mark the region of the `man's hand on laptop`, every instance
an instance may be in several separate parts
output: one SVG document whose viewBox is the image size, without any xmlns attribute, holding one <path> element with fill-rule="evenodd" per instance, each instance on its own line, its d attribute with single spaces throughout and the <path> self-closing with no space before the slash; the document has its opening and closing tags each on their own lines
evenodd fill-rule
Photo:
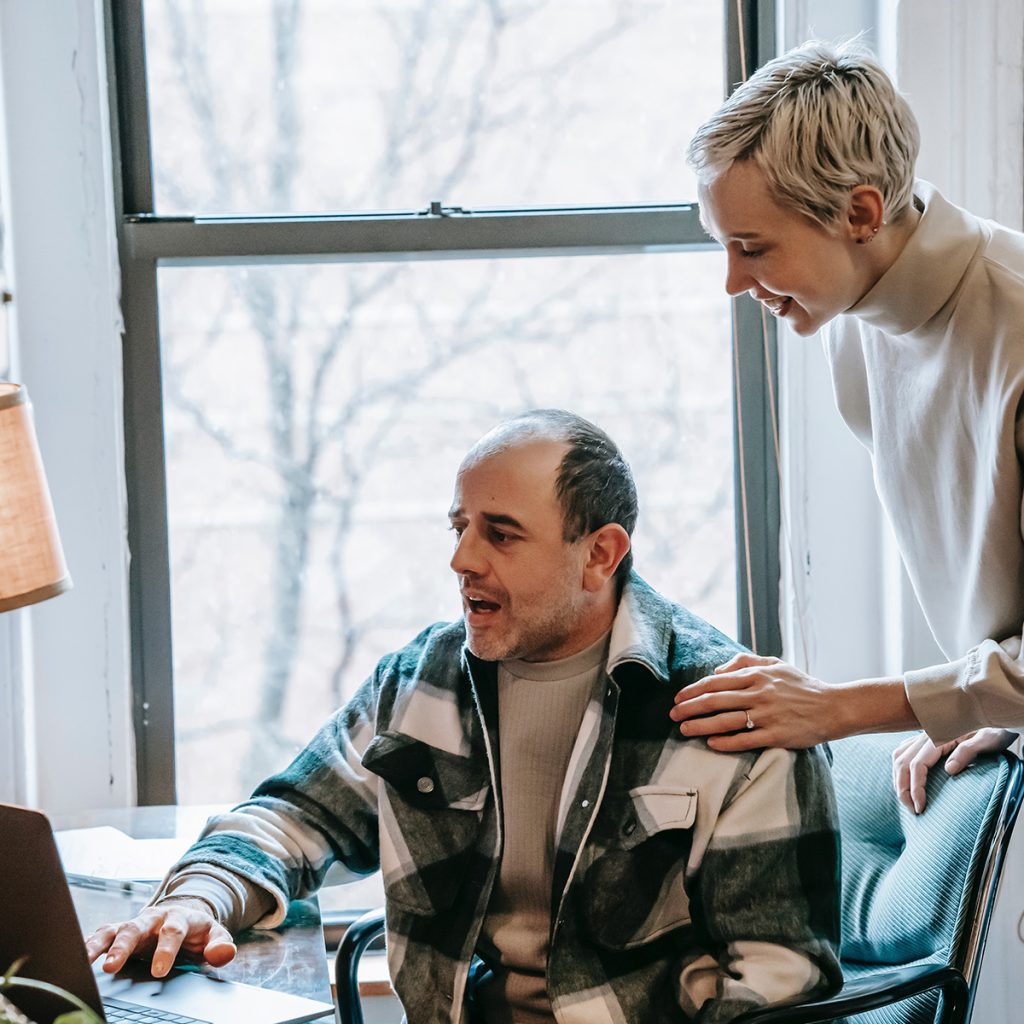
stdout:
<svg viewBox="0 0 1024 1024">
<path fill-rule="evenodd" d="M 107 953 L 102 965 L 104 972 L 113 973 L 122 968 L 129 956 L 152 956 L 152 976 L 161 978 L 167 974 L 181 950 L 200 957 L 213 966 L 222 966 L 234 958 L 236 948 L 230 932 L 213 917 L 208 906 L 200 899 L 167 899 L 144 909 L 135 918 L 118 924 L 102 925 L 85 939 L 90 963 Z"/>
</svg>

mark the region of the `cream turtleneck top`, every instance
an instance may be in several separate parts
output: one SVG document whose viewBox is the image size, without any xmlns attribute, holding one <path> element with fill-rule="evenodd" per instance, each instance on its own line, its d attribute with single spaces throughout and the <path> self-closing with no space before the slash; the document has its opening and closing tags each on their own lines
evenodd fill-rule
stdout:
<svg viewBox="0 0 1024 1024">
<path fill-rule="evenodd" d="M 984 725 L 1024 726 L 1024 663 L 1020 655 L 1024 617 L 1024 542 L 1022 538 L 1022 467 L 1024 451 L 1024 235 L 975 217 L 946 201 L 929 183 L 918 181 L 914 191 L 923 216 L 895 263 L 857 305 L 825 327 L 823 334 L 839 411 L 853 432 L 871 451 L 877 491 L 893 527 L 906 568 L 930 627 L 948 662 L 905 674 L 906 692 L 917 717 L 934 740 L 942 742 Z"/>
</svg>

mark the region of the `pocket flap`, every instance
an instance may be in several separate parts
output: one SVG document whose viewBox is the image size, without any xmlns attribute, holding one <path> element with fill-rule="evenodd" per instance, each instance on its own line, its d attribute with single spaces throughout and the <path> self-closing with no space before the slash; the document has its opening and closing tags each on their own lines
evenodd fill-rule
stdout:
<svg viewBox="0 0 1024 1024">
<path fill-rule="evenodd" d="M 640 830 L 648 835 L 652 835 L 667 829 L 684 829 L 693 827 L 696 814 L 698 793 L 696 789 L 650 785 L 631 789 L 630 794 Z"/>
<path fill-rule="evenodd" d="M 395 732 L 383 732 L 374 738 L 366 749 L 361 762 L 364 767 L 378 776 L 400 793 L 410 804 L 425 809 L 482 810 L 489 794 L 490 778 L 486 762 L 481 759 L 456 755 L 404 734 Z"/>
</svg>

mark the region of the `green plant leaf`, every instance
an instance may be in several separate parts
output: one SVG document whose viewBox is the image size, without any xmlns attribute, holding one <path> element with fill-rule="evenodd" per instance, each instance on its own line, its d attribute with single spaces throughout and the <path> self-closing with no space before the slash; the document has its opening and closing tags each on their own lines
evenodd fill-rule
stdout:
<svg viewBox="0 0 1024 1024">
<path fill-rule="evenodd" d="M 103 1024 L 102 1020 L 83 1002 L 79 998 L 57 986 L 35 979 L 5 977 L 0 984 L 0 989 L 10 990 L 24 988 L 47 992 L 64 1000 L 77 1008 L 74 1012 L 63 1015 L 61 1019 L 65 1020 L 65 1024 Z"/>
<path fill-rule="evenodd" d="M 23 956 L 15 961 L 4 973 L 0 980 L 0 988 L 2 988 L 11 978 L 15 976 L 18 972 L 28 960 L 28 956 Z"/>
</svg>

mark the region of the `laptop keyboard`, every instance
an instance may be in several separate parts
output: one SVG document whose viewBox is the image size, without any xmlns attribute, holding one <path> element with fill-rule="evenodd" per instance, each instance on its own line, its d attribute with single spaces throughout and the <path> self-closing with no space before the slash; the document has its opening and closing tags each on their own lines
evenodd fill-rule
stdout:
<svg viewBox="0 0 1024 1024">
<path fill-rule="evenodd" d="M 191 1017 L 162 1010 L 149 1008 L 136 1004 L 114 999 L 105 999 L 103 1003 L 105 1015 L 107 1022 L 123 1022 L 123 1024 L 208 1024 L 210 1023 Z"/>
</svg>

